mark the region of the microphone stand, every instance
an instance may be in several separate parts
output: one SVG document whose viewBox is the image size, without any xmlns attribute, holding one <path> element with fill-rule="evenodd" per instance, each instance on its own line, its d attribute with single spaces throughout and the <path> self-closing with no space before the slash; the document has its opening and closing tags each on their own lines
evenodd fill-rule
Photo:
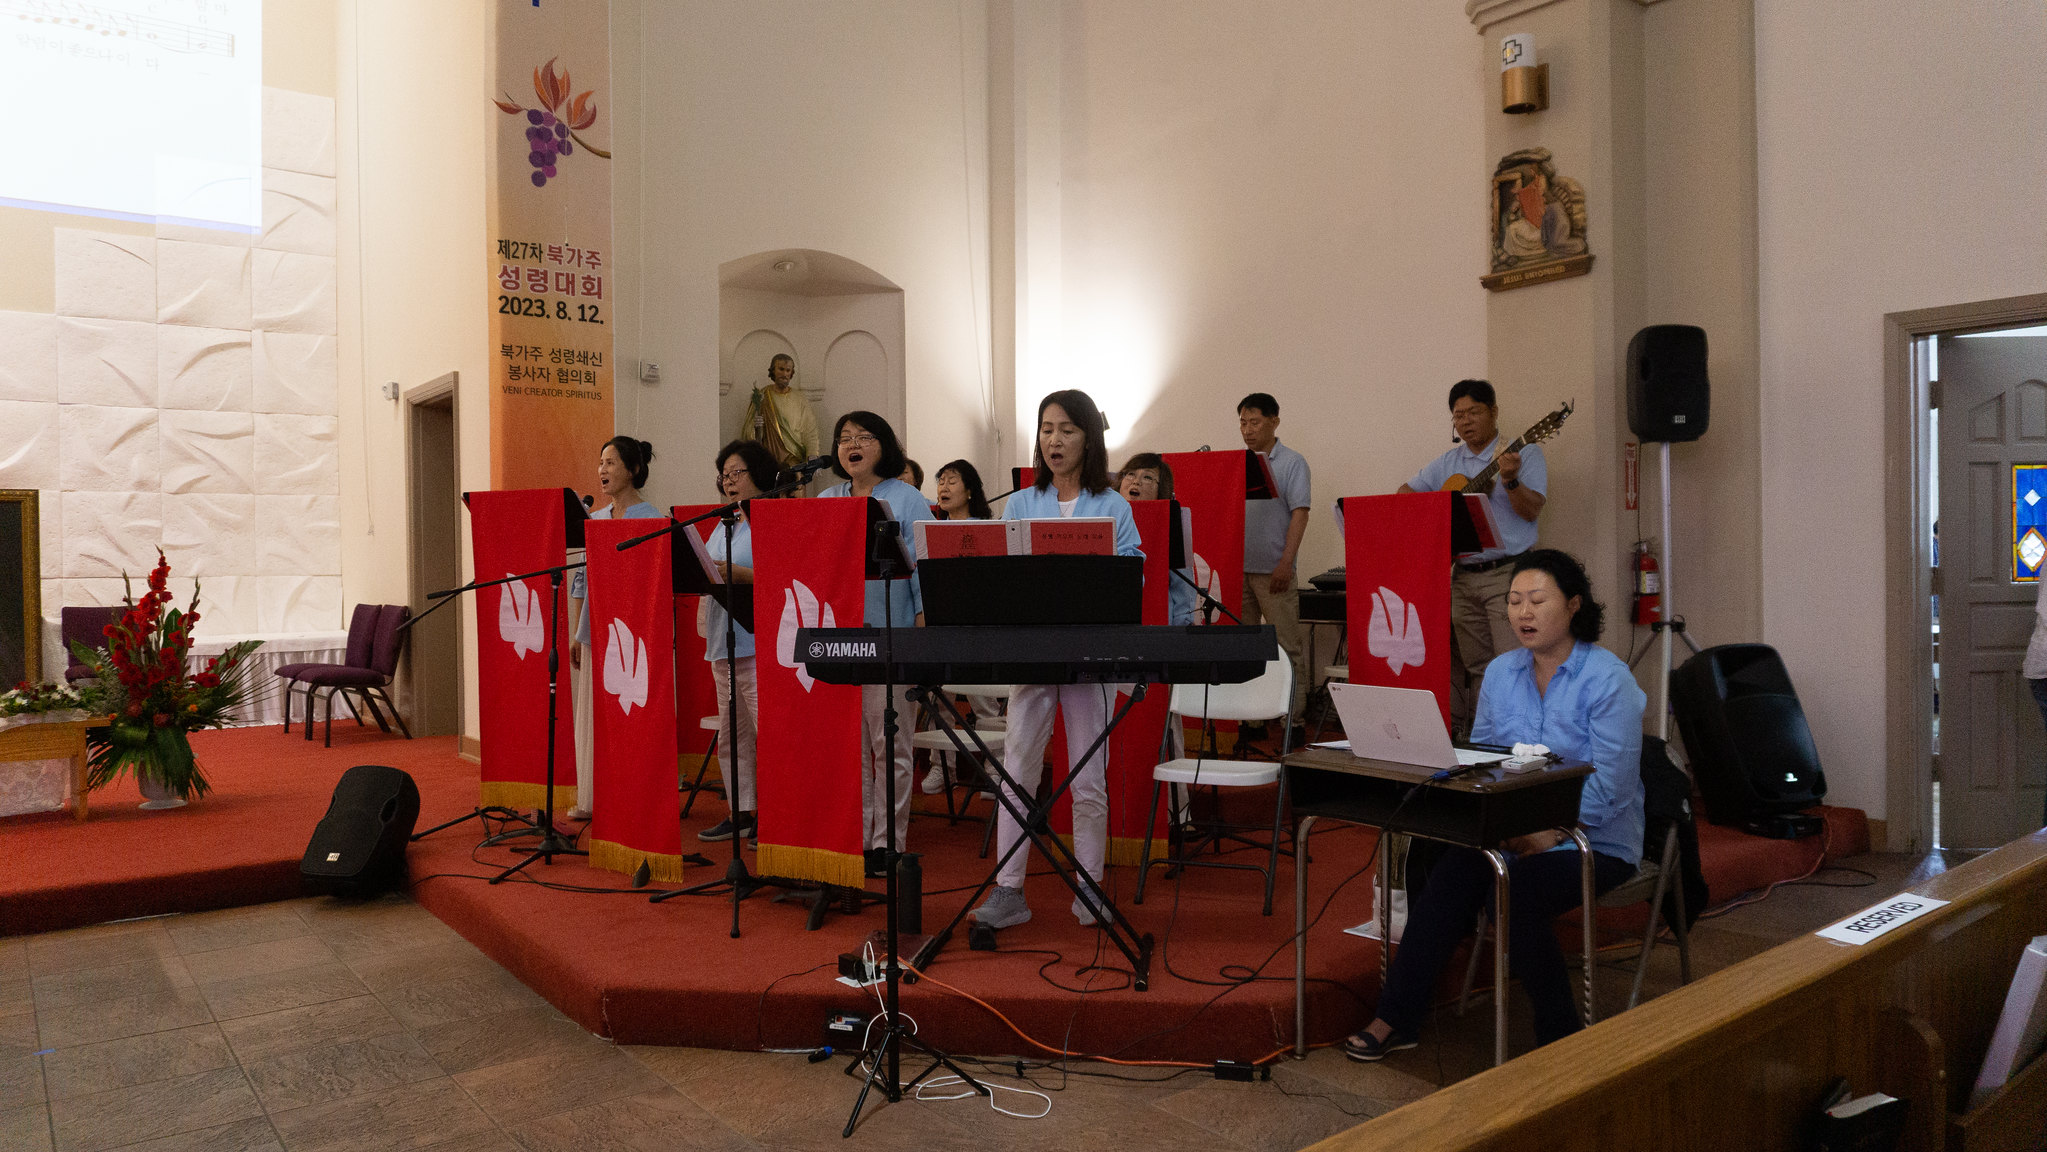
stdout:
<svg viewBox="0 0 2047 1152">
<path fill-rule="evenodd" d="M 411 835 L 408 842 L 420 840 L 429 835 L 472 819 L 495 819 L 524 826 L 505 829 L 487 836 L 479 847 L 493 846 L 507 839 L 541 834 L 541 825 L 521 812 L 502 805 L 473 806 L 473 811 Z M 454 596 L 459 592 L 505 583 L 512 579 L 481 582 L 442 592 L 429 593 L 427 598 L 437 600 L 432 605 L 399 625 L 399 630 L 406 630 L 453 601 Z"/>
</svg>

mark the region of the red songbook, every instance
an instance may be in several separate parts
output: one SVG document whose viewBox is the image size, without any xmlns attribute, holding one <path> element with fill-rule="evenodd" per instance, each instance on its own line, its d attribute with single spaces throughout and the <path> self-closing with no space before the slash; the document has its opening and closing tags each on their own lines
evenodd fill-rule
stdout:
<svg viewBox="0 0 2047 1152">
<path fill-rule="evenodd" d="M 1115 550 L 1115 529 L 1113 519 L 1105 517 L 1076 517 L 1057 519 L 1036 519 L 1020 522 L 1029 526 L 1028 553 L 1032 555 L 1113 555 Z"/>
<path fill-rule="evenodd" d="M 919 521 L 914 524 L 916 560 L 1013 555 L 1019 551 L 1019 523 L 1014 521 L 992 520 L 962 520 L 958 521 Z"/>
</svg>

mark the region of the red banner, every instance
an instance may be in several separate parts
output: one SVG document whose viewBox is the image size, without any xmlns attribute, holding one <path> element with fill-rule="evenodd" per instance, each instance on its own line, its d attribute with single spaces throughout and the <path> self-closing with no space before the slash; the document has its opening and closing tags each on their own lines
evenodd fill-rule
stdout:
<svg viewBox="0 0 2047 1152">
<path fill-rule="evenodd" d="M 1234 611 L 1241 602 L 1246 490 L 1246 451 L 1171 453 L 1163 457 L 1174 473 L 1174 496 L 1192 512 L 1192 566 L 1194 579 L 1215 599 Z M 1225 616 L 1200 622 L 1231 623 Z"/>
<path fill-rule="evenodd" d="M 1154 768 L 1160 761 L 1170 704 L 1170 685 L 1153 684 L 1111 736 L 1106 779 L 1108 806 L 1108 864 L 1138 864 L 1143 856 L 1146 818 L 1150 812 Z M 1130 503 L 1145 555 L 1141 622 L 1146 625 L 1168 624 L 1170 501 L 1141 499 Z M 1062 777 L 1070 765 L 1062 712 L 1048 745 L 1053 765 Z M 1052 828 L 1070 840 L 1072 812 L 1070 789 L 1062 793 L 1052 813 Z M 1169 812 L 1163 807 L 1153 849 L 1155 856 L 1162 857 L 1170 850 L 1165 840 L 1165 818 Z M 1112 706 L 1121 707 L 1121 693 Z"/>
<path fill-rule="evenodd" d="M 757 501 L 750 508 L 755 574 L 758 699 L 757 787 L 759 810 L 758 870 L 764 875 L 856 887 L 864 885 L 861 765 L 861 689 L 813 681 L 793 643 L 799 627 L 859 627 L 865 616 L 864 548 L 869 508 L 866 499 Z"/>
<path fill-rule="evenodd" d="M 591 520 L 586 528 L 591 639 L 595 806 L 588 847 L 591 866 L 631 874 L 644 862 L 655 880 L 681 881 L 683 868 L 676 795 L 675 695 L 672 574 L 668 541 L 655 541 L 621 552 L 616 544 L 667 525 L 667 520 Z"/>
<path fill-rule="evenodd" d="M 676 677 L 676 738 L 679 756 L 690 758 L 688 770 L 693 777 L 696 764 L 708 752 L 714 733 L 702 727 L 701 720 L 717 713 L 715 687 L 709 663 L 705 658 L 706 639 L 698 634 L 696 625 L 701 597 L 693 595 L 674 596 L 674 622 Z M 672 506 L 670 515 L 677 521 L 688 520 L 720 506 L 715 504 Z M 704 521 L 690 528 L 704 539 L 720 527 L 719 520 Z M 714 759 L 712 771 L 722 775 L 722 763 Z"/>
<path fill-rule="evenodd" d="M 1449 725 L 1451 504 L 1454 494 L 1440 492 L 1352 497 L 1342 500 L 1350 646 L 1349 679 L 1353 682 L 1433 691 Z"/>
<path fill-rule="evenodd" d="M 546 771 L 550 580 L 544 576 L 487 588 L 475 592 L 479 667 L 480 804 L 525 808 L 542 808 L 546 798 Z M 566 563 L 565 498 L 561 487 L 512 491 L 471 492 L 464 496 L 471 515 L 474 571 L 478 580 L 502 578 Z M 559 665 L 554 766 L 554 805 L 564 811 L 576 802 L 573 711 L 566 658 Z M 573 623 L 567 608 L 566 580 L 557 591 L 555 652 L 565 653 Z"/>
</svg>

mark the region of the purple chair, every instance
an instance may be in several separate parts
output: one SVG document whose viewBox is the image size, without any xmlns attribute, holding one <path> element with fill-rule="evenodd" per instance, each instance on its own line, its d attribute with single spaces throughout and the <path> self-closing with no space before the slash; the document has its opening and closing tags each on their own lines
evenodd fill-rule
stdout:
<svg viewBox="0 0 2047 1152">
<path fill-rule="evenodd" d="M 391 731 L 377 702 L 383 702 L 407 739 L 411 739 L 409 728 L 386 693 L 394 675 L 410 631 L 401 629 L 411 612 L 405 605 L 379 605 L 367 665 L 314 665 L 302 671 L 296 679 L 305 686 L 307 701 L 305 739 L 310 740 L 321 688 L 326 690 L 325 740 L 330 748 L 334 696 L 343 695 L 360 725 L 362 718 L 354 703 L 360 699 L 384 733 Z"/>
<path fill-rule="evenodd" d="M 66 681 L 73 684 L 94 679 L 94 672 L 78 662 L 71 648 L 74 641 L 92 649 L 105 648 L 104 628 L 119 622 L 126 610 L 124 605 L 103 607 L 63 607 L 60 612 L 60 632 L 68 662 L 65 674 Z"/>
<path fill-rule="evenodd" d="M 363 603 L 357 605 L 352 616 L 345 647 L 343 667 L 369 667 L 373 640 L 381 605 Z M 284 705 L 283 733 L 289 734 L 293 691 L 302 673 L 308 670 L 335 666 L 316 662 L 301 662 L 279 666 L 274 674 L 283 679 Z M 307 714 L 309 727 L 311 714 L 309 700 Z"/>
</svg>

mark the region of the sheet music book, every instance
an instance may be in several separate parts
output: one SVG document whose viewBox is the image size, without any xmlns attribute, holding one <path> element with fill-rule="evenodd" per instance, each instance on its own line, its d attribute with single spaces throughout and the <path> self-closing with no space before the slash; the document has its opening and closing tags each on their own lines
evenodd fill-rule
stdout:
<svg viewBox="0 0 2047 1152">
<path fill-rule="evenodd" d="M 970 556 L 1023 555 L 1023 522 L 1006 520 L 962 520 L 958 521 L 918 521 L 913 526 L 915 541 L 915 559 L 920 562 L 933 558 L 947 559 Z"/>
<path fill-rule="evenodd" d="M 2004 1085 L 2012 1075 L 2040 1056 L 2043 1043 L 2047 1043 L 2047 935 L 2033 938 L 2021 954 L 2000 1018 L 1992 1037 L 1970 1099 L 1969 1108 L 1975 1109 Z"/>
<path fill-rule="evenodd" d="M 1114 555 L 1114 520 L 1107 517 L 1073 517 L 1036 519 L 1014 522 L 1028 527 L 1023 539 L 1025 555 Z"/>
<path fill-rule="evenodd" d="M 1479 538 L 1480 548 L 1476 551 L 1482 551 L 1499 547 L 1499 538 L 1490 503 L 1483 495 L 1464 495 L 1463 499 Z"/>
<path fill-rule="evenodd" d="M 721 584 L 725 582 L 722 573 L 707 543 L 694 527 L 682 529 L 678 534 L 686 539 L 702 568 L 706 578 L 710 583 Z M 721 537 L 723 532 L 722 525 L 715 528 Z"/>
</svg>

